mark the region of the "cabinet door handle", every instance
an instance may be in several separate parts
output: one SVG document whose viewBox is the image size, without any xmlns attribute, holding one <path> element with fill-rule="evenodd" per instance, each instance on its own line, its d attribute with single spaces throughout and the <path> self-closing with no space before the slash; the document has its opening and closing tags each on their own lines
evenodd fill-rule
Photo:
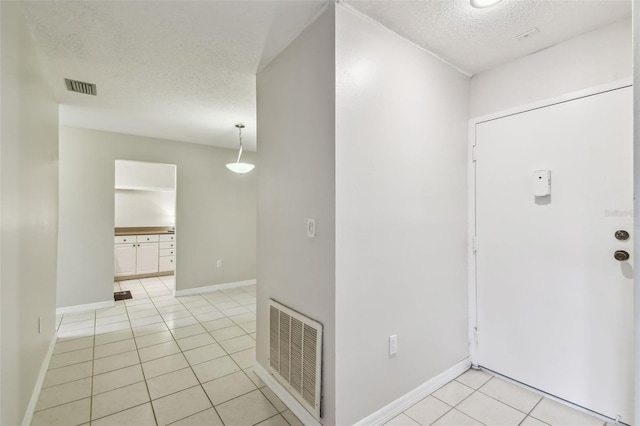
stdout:
<svg viewBox="0 0 640 426">
<path fill-rule="evenodd" d="M 131 245 L 134 247 L 136 247 L 136 244 Z"/>
</svg>

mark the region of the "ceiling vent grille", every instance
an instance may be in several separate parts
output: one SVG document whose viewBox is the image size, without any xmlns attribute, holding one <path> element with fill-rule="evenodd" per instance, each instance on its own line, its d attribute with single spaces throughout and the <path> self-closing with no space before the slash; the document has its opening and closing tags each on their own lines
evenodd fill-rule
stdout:
<svg viewBox="0 0 640 426">
<path fill-rule="evenodd" d="M 84 94 L 96 96 L 97 94 L 96 85 L 91 83 L 81 82 L 81 81 L 66 79 L 65 77 L 65 83 L 68 91 Z"/>
</svg>

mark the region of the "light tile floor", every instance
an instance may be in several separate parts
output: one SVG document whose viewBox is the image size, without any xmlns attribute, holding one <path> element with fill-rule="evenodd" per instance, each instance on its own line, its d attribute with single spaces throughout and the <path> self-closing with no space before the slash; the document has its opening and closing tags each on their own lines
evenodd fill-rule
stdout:
<svg viewBox="0 0 640 426">
<path fill-rule="evenodd" d="M 173 297 L 174 277 L 162 277 L 114 283 L 114 291 L 130 290 L 134 299 L 116 302 L 116 307 L 77 314 L 69 314 L 58 317 L 58 338 L 31 425 L 115 425 L 151 425 L 298 426 L 302 424 L 254 373 L 252 366 L 255 359 L 255 286 L 237 288 L 178 298 Z M 469 370 L 388 422 L 386 426 L 447 425 L 603 426 L 603 421 L 572 409 L 482 371 Z"/>
<path fill-rule="evenodd" d="M 77 314 L 69 314 L 58 317 L 58 338 L 31 425 L 136 425 L 225 425 L 300 426 L 300 422 L 255 374 L 252 367 L 255 359 L 255 286 L 237 288 L 186 297 L 173 298 L 174 277 L 161 277 L 114 283 L 114 291 L 130 290 L 134 299 L 116 302 L 116 307 Z"/>
<path fill-rule="evenodd" d="M 386 426 L 425 426 L 429 425 L 446 426 L 504 425 L 539 426 L 549 425 L 558 426 L 605 426 L 604 421 L 551 400 L 525 388 L 479 370 L 469 370 L 439 389 L 387 423 Z"/>
</svg>

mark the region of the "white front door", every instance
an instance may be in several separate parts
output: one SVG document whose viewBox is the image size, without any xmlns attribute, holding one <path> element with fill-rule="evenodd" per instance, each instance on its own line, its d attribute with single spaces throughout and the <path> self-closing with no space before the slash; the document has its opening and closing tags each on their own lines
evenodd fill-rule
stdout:
<svg viewBox="0 0 640 426">
<path fill-rule="evenodd" d="M 612 418 L 620 415 L 623 422 L 631 424 L 633 401 L 633 266 L 630 260 L 616 261 L 613 253 L 621 249 L 632 255 L 632 238 L 620 241 L 613 235 L 619 230 L 631 232 L 633 228 L 633 194 L 632 87 L 626 87 L 476 124 L 476 234 L 477 238 L 476 275 L 478 342 L 477 352 L 479 365 L 575 404 Z M 550 170 L 551 196 L 535 197 L 531 186 L 535 170 Z"/>
</svg>

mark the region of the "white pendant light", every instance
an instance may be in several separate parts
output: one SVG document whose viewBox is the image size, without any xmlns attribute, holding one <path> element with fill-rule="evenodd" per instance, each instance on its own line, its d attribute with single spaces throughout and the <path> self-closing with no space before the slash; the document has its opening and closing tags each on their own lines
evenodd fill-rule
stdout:
<svg viewBox="0 0 640 426">
<path fill-rule="evenodd" d="M 470 0 L 470 2 L 473 7 L 482 9 L 483 8 L 488 8 L 494 6 L 502 1 L 503 0 Z"/>
<path fill-rule="evenodd" d="M 226 167 L 233 172 L 238 174 L 242 174 L 247 173 L 254 169 L 255 165 L 247 163 L 240 162 L 241 156 L 243 151 L 242 138 L 242 130 L 245 126 L 242 124 L 236 124 L 235 126 L 239 131 L 239 144 L 240 144 L 238 157 L 236 162 L 226 164 Z"/>
</svg>

